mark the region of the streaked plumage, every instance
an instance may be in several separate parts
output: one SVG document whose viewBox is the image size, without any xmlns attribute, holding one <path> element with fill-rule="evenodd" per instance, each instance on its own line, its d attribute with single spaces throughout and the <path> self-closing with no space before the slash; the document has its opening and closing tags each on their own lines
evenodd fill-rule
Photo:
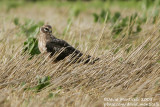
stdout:
<svg viewBox="0 0 160 107">
<path fill-rule="evenodd" d="M 45 25 L 41 27 L 40 30 L 40 34 L 38 40 L 38 46 L 41 53 L 50 53 L 50 56 L 52 56 L 56 53 L 60 53 L 57 57 L 55 61 L 56 62 L 62 60 L 66 57 L 72 54 L 72 59 L 77 60 L 83 55 L 80 51 L 76 49 L 66 42 L 66 41 L 59 39 L 52 35 L 52 27 L 49 25 Z M 85 63 L 88 63 L 90 59 L 90 56 L 87 56 L 87 60 L 86 58 Z"/>
</svg>

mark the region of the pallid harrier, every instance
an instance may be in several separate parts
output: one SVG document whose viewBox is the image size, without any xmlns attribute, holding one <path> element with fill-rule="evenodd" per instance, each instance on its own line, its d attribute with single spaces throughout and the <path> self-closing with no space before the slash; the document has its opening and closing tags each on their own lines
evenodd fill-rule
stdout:
<svg viewBox="0 0 160 107">
<path fill-rule="evenodd" d="M 52 56 L 56 54 L 58 54 L 58 55 L 55 60 L 54 62 L 56 62 L 62 60 L 68 56 L 72 54 L 71 59 L 75 59 L 74 60 L 73 62 L 80 61 L 84 61 L 84 63 L 88 63 L 90 60 L 91 56 L 88 55 L 85 59 L 82 60 L 81 57 L 83 54 L 78 50 L 73 47 L 65 41 L 57 38 L 56 37 L 52 35 L 52 27 L 49 25 L 45 25 L 40 28 L 40 34 L 38 40 L 38 46 L 41 53 L 50 53 L 50 56 Z"/>
</svg>

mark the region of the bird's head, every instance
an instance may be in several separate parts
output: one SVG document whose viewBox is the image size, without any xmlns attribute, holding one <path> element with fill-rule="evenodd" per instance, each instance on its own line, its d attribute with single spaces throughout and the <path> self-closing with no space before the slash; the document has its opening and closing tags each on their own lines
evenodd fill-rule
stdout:
<svg viewBox="0 0 160 107">
<path fill-rule="evenodd" d="M 49 25 L 45 25 L 41 27 L 40 30 L 41 33 L 50 34 L 52 33 L 52 27 Z"/>
</svg>

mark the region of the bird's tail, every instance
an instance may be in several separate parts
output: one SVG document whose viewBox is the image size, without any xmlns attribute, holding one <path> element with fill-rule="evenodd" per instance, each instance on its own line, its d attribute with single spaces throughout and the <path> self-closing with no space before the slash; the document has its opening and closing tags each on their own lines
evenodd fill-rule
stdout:
<svg viewBox="0 0 160 107">
<path fill-rule="evenodd" d="M 84 64 L 91 63 L 89 64 L 93 64 L 97 61 L 101 59 L 99 58 L 94 58 L 89 55 L 88 54 L 88 58 L 84 61 Z"/>
</svg>

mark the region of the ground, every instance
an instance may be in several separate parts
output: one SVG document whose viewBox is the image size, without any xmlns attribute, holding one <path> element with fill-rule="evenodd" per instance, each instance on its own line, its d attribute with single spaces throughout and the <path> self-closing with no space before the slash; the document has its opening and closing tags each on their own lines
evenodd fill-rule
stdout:
<svg viewBox="0 0 160 107">
<path fill-rule="evenodd" d="M 112 104 L 126 104 L 129 102 L 137 106 L 160 106 L 160 35 L 160 30 L 159 9 L 153 2 L 153 5 L 149 6 L 142 2 L 104 2 L 92 2 L 88 3 L 80 2 L 41 2 L 35 3 L 27 2 L 1 2 L 0 7 L 0 70 L 0 106 L 16 106 L 14 107 L 23 106 L 34 107 L 45 106 L 74 106 L 91 107 L 115 106 Z M 42 54 L 40 54 L 37 48 L 37 37 L 39 34 L 39 27 L 44 24 L 50 24 L 53 28 L 53 33 L 56 37 L 64 40 L 84 53 L 96 57 L 100 58 L 100 60 L 93 64 L 81 64 L 83 63 L 68 64 L 66 59 L 57 63 L 54 63 Z"/>
</svg>

